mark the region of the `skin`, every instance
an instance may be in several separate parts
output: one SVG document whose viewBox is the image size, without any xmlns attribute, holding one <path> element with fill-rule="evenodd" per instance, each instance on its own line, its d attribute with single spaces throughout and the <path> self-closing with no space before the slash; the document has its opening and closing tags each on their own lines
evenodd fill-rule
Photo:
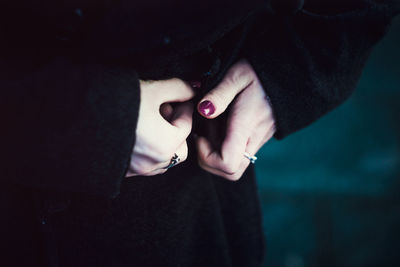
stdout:
<svg viewBox="0 0 400 267">
<path fill-rule="evenodd" d="M 179 79 L 175 78 L 173 79 L 158 81 L 140 81 L 141 93 L 141 98 L 138 121 L 136 131 L 136 142 L 133 150 L 129 169 L 126 175 L 128 177 L 140 175 L 149 176 L 165 173 L 165 167 L 169 164 L 171 159 L 175 153 L 180 156 L 181 162 L 185 161 L 187 157 L 188 149 L 186 140 L 192 129 L 193 104 L 187 101 L 193 98 L 194 94 L 192 87 L 187 83 Z M 171 102 L 180 103 L 172 109 Z"/>
<path fill-rule="evenodd" d="M 228 126 L 225 140 L 223 141 L 221 153 L 212 149 L 209 141 L 204 137 L 197 137 L 196 142 L 198 150 L 198 157 L 199 165 L 206 171 L 233 181 L 240 178 L 250 163 L 249 159 L 242 155 L 246 152 L 253 156 L 275 133 L 275 124 L 272 111 L 262 86 L 255 72 L 249 63 L 243 59 L 236 63 L 229 69 L 224 78 L 218 86 L 210 91 L 198 104 L 198 112 L 209 120 L 214 119 L 226 111 L 228 105 L 232 105 L 228 119 Z M 140 81 L 141 89 L 141 103 L 136 134 L 136 143 L 132 154 L 130 167 L 126 176 L 144 175 L 149 176 L 164 173 L 174 153 L 178 155 L 182 162 L 186 160 L 188 151 L 186 139 L 190 133 L 192 125 L 193 106 L 189 100 L 193 98 L 194 92 L 189 84 L 179 79 L 158 81 Z M 207 100 L 215 106 L 215 112 L 206 116 L 201 113 L 200 103 Z M 173 107 L 168 103 L 179 102 Z"/>
<path fill-rule="evenodd" d="M 238 180 L 242 175 L 250 163 L 249 159 L 242 155 L 246 152 L 254 156 L 260 148 L 272 137 L 275 132 L 275 121 L 273 117 L 272 110 L 264 90 L 252 66 L 244 59 L 238 62 L 231 67 L 220 84 L 209 92 L 199 103 L 198 110 L 200 114 L 209 119 L 213 119 L 224 113 L 228 105 L 232 103 L 232 107 L 228 119 L 228 124 L 226 137 L 222 145 L 221 153 L 212 150 L 210 143 L 205 137 L 197 137 L 198 157 L 199 165 L 206 171 L 230 180 Z M 211 115 L 205 116 L 201 113 L 200 103 L 207 100 L 212 102 L 215 108 L 215 112 Z"/>
</svg>

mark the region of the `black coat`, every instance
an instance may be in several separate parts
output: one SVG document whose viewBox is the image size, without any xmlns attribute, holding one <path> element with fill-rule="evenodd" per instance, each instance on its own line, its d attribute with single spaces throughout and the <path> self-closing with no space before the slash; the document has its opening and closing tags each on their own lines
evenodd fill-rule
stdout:
<svg viewBox="0 0 400 267">
<path fill-rule="evenodd" d="M 308 125 L 344 101 L 355 87 L 367 57 L 374 44 L 381 39 L 392 17 L 398 13 L 399 5 L 393 1 L 303 1 L 196 1 L 164 1 L 156 5 L 153 1 L 104 1 L 100 4 L 89 1 L 43 1 L 27 2 L 20 0 L 1 4 L 0 32 L 2 37 L 0 56 L 1 113 L 3 126 L 1 142 L 2 159 L 0 190 L 1 233 L 0 246 L 1 260 L 11 260 L 6 266 L 260 266 L 263 256 L 264 244 L 253 168 L 249 168 L 242 179 L 233 183 L 202 171 L 197 165 L 196 153 L 190 153 L 188 161 L 159 176 L 124 179 L 134 142 L 140 95 L 138 79 L 162 79 L 177 77 L 187 80 L 201 80 L 205 89 L 198 93 L 198 98 L 219 83 L 228 68 L 240 58 L 245 57 L 252 65 L 260 79 L 272 105 L 277 127 L 275 138 L 280 139 Z M 207 127 L 200 117 L 195 117 L 194 132 L 208 134 Z M 189 151 L 194 149 L 190 136 Z"/>
</svg>

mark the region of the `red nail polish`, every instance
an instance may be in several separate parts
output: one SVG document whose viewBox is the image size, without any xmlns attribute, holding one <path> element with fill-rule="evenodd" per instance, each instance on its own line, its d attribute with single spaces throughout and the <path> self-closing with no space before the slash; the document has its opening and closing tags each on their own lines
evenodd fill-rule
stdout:
<svg viewBox="0 0 400 267">
<path fill-rule="evenodd" d="M 194 88 L 200 88 L 201 86 L 201 82 L 199 81 L 190 81 L 189 84 Z"/>
<path fill-rule="evenodd" d="M 199 111 L 205 116 L 209 116 L 213 114 L 214 114 L 215 110 L 215 106 L 213 105 L 211 101 L 206 100 L 206 101 L 201 102 L 199 106 Z"/>
</svg>

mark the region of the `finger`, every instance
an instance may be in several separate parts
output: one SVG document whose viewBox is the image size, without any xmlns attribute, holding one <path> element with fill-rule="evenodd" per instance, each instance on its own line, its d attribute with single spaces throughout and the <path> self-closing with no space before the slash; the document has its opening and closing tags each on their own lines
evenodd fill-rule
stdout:
<svg viewBox="0 0 400 267">
<path fill-rule="evenodd" d="M 180 141 L 181 140 L 186 140 L 190 133 L 192 128 L 193 112 L 193 103 L 189 102 L 185 102 L 176 106 L 173 116 L 171 120 L 171 124 L 176 127 L 175 130 L 176 130 L 176 134 Z"/>
<path fill-rule="evenodd" d="M 265 138 L 262 136 L 252 136 L 254 137 L 250 137 L 246 148 L 246 154 L 247 152 L 250 156 L 254 156 L 256 155 L 258 151 L 262 146 L 265 142 L 264 141 Z M 248 160 L 250 161 L 249 158 Z"/>
<path fill-rule="evenodd" d="M 154 171 L 159 163 L 152 158 L 147 155 L 140 153 L 136 152 L 131 156 L 135 160 L 131 160 L 129 168 L 126 174 L 127 177 L 134 176 L 143 176 L 149 173 Z"/>
<path fill-rule="evenodd" d="M 191 103 L 184 103 L 176 109 L 171 122 L 166 121 L 159 113 L 157 120 L 150 125 L 156 125 L 157 131 L 152 131 L 148 134 L 148 138 L 152 141 L 143 148 L 137 148 L 135 152 L 148 157 L 148 162 L 152 161 L 153 165 L 156 164 L 165 162 L 170 160 L 172 156 L 182 144 L 185 142 L 191 131 L 192 125 L 191 117 L 193 110 Z"/>
<path fill-rule="evenodd" d="M 151 176 L 164 173 L 167 171 L 166 166 L 170 165 L 171 161 L 175 154 L 178 156 L 178 162 L 175 166 L 183 162 L 187 159 L 188 155 L 188 148 L 187 143 L 185 140 L 177 149 L 175 153 L 171 155 L 170 159 L 156 164 L 148 158 L 143 156 L 135 155 L 140 157 L 140 160 L 136 160 L 136 162 L 131 165 L 125 177 L 140 176 Z"/>
<path fill-rule="evenodd" d="M 202 166 L 205 166 L 210 169 L 218 170 L 218 175 L 220 175 L 226 177 L 230 176 L 234 177 L 236 173 L 240 171 L 243 164 L 247 164 L 249 162 L 244 161 L 244 156 L 239 154 L 238 157 L 238 162 L 235 162 L 234 165 L 229 161 L 221 156 L 218 152 L 212 150 L 211 144 L 206 138 L 202 137 L 198 137 L 196 141 L 198 152 L 198 158 Z"/>
<path fill-rule="evenodd" d="M 178 149 L 176 153 L 178 156 L 180 160 L 179 163 L 181 163 L 185 161 L 186 161 L 186 160 L 188 156 L 188 146 L 186 141 L 184 142 L 183 142 L 181 146 Z"/>
<path fill-rule="evenodd" d="M 198 158 L 203 164 L 204 165 L 210 168 L 217 169 L 219 169 L 220 163 L 222 160 L 220 156 L 217 152 L 213 150 L 211 145 L 209 141 L 205 138 L 200 136 L 196 138 L 196 144 L 198 152 Z"/>
<path fill-rule="evenodd" d="M 171 159 L 162 163 L 156 165 L 155 170 L 162 170 L 160 169 L 166 170 L 166 168 L 169 164 L 170 165 L 172 159 L 175 155 L 176 154 L 178 157 L 178 162 L 175 166 L 185 161 L 187 161 L 186 160 L 188 156 L 188 149 L 187 142 L 185 141 L 180 145 L 174 154 L 174 155 L 171 155 Z"/>
<path fill-rule="evenodd" d="M 194 97 L 194 91 L 190 84 L 182 80 L 177 78 L 172 79 L 164 80 L 160 82 L 155 82 L 154 84 L 158 90 L 163 90 L 158 93 L 160 103 L 173 102 L 184 102 L 189 100 Z"/>
<path fill-rule="evenodd" d="M 205 117 L 212 119 L 217 117 L 225 111 L 228 106 L 239 93 L 250 85 L 255 78 L 253 73 L 251 69 L 246 61 L 240 61 L 231 67 L 217 87 L 211 90 L 207 95 L 202 98 L 197 107 L 200 114 Z"/>
<path fill-rule="evenodd" d="M 220 176 L 227 179 L 232 181 L 236 181 L 239 179 L 240 179 L 244 172 L 246 170 L 250 163 L 246 158 L 244 158 L 241 163 L 238 169 L 235 173 L 229 174 L 226 173 L 218 169 L 215 169 L 207 165 L 199 159 L 199 163 L 200 167 L 209 172 L 215 175 Z"/>
<path fill-rule="evenodd" d="M 222 145 L 221 151 L 223 160 L 223 166 L 224 170 L 231 173 L 235 173 L 239 170 L 241 162 L 243 161 L 244 156 L 243 156 L 246 151 L 247 144 L 249 137 L 248 137 L 250 133 L 246 132 L 241 129 L 240 131 L 235 127 L 231 124 L 227 131 L 227 133 Z"/>
</svg>

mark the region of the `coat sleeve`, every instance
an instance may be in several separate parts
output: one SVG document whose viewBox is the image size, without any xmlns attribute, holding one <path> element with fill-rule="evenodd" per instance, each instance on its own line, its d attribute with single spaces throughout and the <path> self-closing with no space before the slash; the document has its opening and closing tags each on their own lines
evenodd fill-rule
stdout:
<svg viewBox="0 0 400 267">
<path fill-rule="evenodd" d="M 271 5 L 258 14 L 248 41 L 244 49 L 244 55 L 248 60 L 255 70 L 269 98 L 273 111 L 276 123 L 276 132 L 274 137 L 279 140 L 298 130 L 307 126 L 343 102 L 353 91 L 361 74 L 363 67 L 372 48 L 383 36 L 391 20 L 399 11 L 399 5 L 389 1 L 379 1 L 379 4 L 372 1 L 323 1 L 311 0 L 299 1 L 287 1 L 288 5 L 282 4 L 286 1 L 273 1 Z"/>
<path fill-rule="evenodd" d="M 34 71 L 22 74 L 14 79 L 1 79 L 1 108 L 3 132 L 1 153 L 2 157 L 3 172 L 0 176 L 3 181 L 23 184 L 44 189 L 91 193 L 114 197 L 119 191 L 119 186 L 129 165 L 130 158 L 135 140 L 135 130 L 137 120 L 140 94 L 138 78 L 134 71 L 99 65 L 76 64 L 59 57 Z"/>
<path fill-rule="evenodd" d="M 45 22 L 38 26 L 36 17 L 27 11 L 31 15 L 22 17 L 8 16 L 15 20 L 9 25 L 2 23 L 0 30 L 3 38 L 3 45 L 0 51 L 0 112 L 2 126 L 0 155 L 2 159 L 1 164 L 0 182 L 21 184 L 30 187 L 55 191 L 80 192 L 109 196 L 116 196 L 119 192 L 119 188 L 127 170 L 135 140 L 135 134 L 140 98 L 139 80 L 135 71 L 128 68 L 115 66 L 99 60 L 89 60 L 90 47 L 83 49 L 84 45 L 77 46 L 73 42 L 61 40 L 54 42 Z"/>
<path fill-rule="evenodd" d="M 89 13 L 82 18 L 76 10 L 65 7 L 58 2 L 42 1 L 33 3 L 23 0 L 10 3 L 2 7 L 0 19 L 0 33 L 2 37 L 2 48 L 0 52 L 0 109 L 2 128 L 0 142 L 1 169 L 0 182 L 19 184 L 38 189 L 44 189 L 50 191 L 80 192 L 112 197 L 117 195 L 122 181 L 128 168 L 135 140 L 135 135 L 140 99 L 140 87 L 137 73 L 129 67 L 122 67 L 105 60 L 105 55 L 97 53 L 93 48 L 102 44 L 98 41 L 104 32 L 102 20 L 103 16 Z"/>
</svg>

